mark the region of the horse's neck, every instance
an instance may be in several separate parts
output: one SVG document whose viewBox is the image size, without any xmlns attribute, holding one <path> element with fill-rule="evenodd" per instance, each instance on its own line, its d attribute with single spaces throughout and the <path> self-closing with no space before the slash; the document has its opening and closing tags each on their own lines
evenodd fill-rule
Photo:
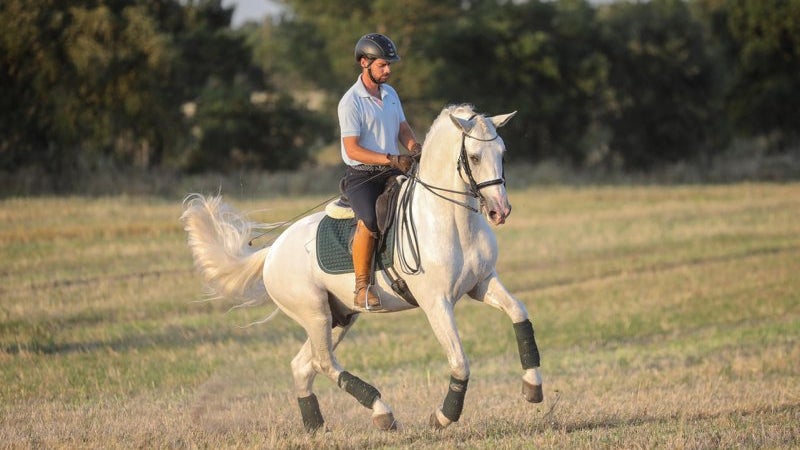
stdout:
<svg viewBox="0 0 800 450">
<path fill-rule="evenodd" d="M 414 187 L 414 200 L 412 206 L 414 227 L 428 257 L 442 264 L 441 270 L 453 272 L 451 276 L 460 278 L 464 273 L 479 273 L 486 269 L 486 263 L 496 260 L 496 243 L 492 232 L 482 215 L 452 201 L 439 197 L 418 183 Z M 420 171 L 419 178 L 431 185 L 457 191 L 465 191 L 465 184 L 460 180 L 454 161 L 449 168 L 438 168 L 434 171 Z M 443 196 L 461 203 L 467 203 L 473 207 L 478 207 L 478 202 L 470 195 L 446 192 L 438 192 Z M 446 264 L 457 255 L 458 264 Z M 420 169 L 424 168 L 424 163 L 420 163 Z"/>
<path fill-rule="evenodd" d="M 473 196 L 465 194 L 468 188 L 458 173 L 457 164 L 457 155 L 453 156 L 453 149 L 441 148 L 430 148 L 431 154 L 423 155 L 418 176 L 420 180 L 431 186 L 443 189 L 435 194 L 428 189 L 417 184 L 414 193 L 417 214 L 425 217 L 424 223 L 436 230 L 430 230 L 437 233 L 454 233 L 459 235 L 461 239 L 468 239 L 469 235 L 483 229 L 482 216 L 464 206 L 466 204 L 473 208 L 480 207 L 477 201 Z"/>
</svg>

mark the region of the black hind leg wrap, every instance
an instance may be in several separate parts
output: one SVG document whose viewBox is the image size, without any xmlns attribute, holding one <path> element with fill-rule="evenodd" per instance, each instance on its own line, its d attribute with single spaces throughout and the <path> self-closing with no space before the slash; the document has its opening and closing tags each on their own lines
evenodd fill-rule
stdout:
<svg viewBox="0 0 800 450">
<path fill-rule="evenodd" d="M 314 393 L 309 396 L 301 398 L 298 398 L 299 405 L 305 430 L 311 432 L 318 430 L 316 429 L 322 428 L 324 424 L 324 420 L 322 416 L 317 398 Z"/>
<path fill-rule="evenodd" d="M 448 392 L 445 398 L 442 408 L 442 414 L 448 419 L 453 422 L 457 422 L 459 419 L 463 409 L 465 396 L 467 389 L 468 380 L 460 380 L 451 376 Z"/>
<path fill-rule="evenodd" d="M 528 318 L 525 321 L 513 324 L 519 351 L 520 359 L 523 369 L 527 369 L 540 367 L 540 357 L 538 348 L 535 340 L 533 326 Z"/>
<path fill-rule="evenodd" d="M 374 387 L 346 371 L 342 371 L 338 379 L 338 386 L 350 394 L 366 407 L 371 409 L 375 400 L 381 396 L 380 392 Z"/>
</svg>

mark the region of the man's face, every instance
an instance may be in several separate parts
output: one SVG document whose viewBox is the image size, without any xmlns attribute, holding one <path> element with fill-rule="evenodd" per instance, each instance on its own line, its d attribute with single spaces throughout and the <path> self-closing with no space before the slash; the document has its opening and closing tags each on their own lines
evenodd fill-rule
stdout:
<svg viewBox="0 0 800 450">
<path fill-rule="evenodd" d="M 391 63 L 383 59 L 376 59 L 370 66 L 369 64 L 369 60 L 363 57 L 362 62 L 362 67 L 366 67 L 369 65 L 368 69 L 371 73 L 373 78 L 380 83 L 385 83 L 389 80 L 391 71 L 390 67 Z"/>
</svg>

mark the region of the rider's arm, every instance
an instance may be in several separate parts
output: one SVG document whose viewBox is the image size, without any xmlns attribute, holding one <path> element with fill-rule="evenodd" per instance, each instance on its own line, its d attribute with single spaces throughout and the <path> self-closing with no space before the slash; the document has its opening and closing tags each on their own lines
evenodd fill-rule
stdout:
<svg viewBox="0 0 800 450">
<path fill-rule="evenodd" d="M 403 146 L 409 150 L 412 154 L 417 153 L 421 150 L 421 144 L 417 140 L 415 134 L 413 130 L 410 126 L 406 120 L 400 123 L 398 139 Z"/>
<path fill-rule="evenodd" d="M 388 155 L 381 153 L 375 152 L 363 147 L 359 143 L 359 136 L 344 136 L 342 140 L 347 156 L 351 159 L 359 162 L 363 164 L 378 165 L 388 165 L 389 163 Z"/>
</svg>

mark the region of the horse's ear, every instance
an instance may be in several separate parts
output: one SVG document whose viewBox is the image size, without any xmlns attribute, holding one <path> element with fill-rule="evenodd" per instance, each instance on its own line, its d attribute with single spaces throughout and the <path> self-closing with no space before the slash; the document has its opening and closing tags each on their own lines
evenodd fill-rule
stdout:
<svg viewBox="0 0 800 450">
<path fill-rule="evenodd" d="M 499 128 L 505 125 L 518 111 L 513 112 L 508 114 L 494 116 L 490 118 L 491 122 L 494 124 L 495 128 Z"/>
<path fill-rule="evenodd" d="M 464 119 L 454 116 L 453 114 L 449 114 L 450 118 L 457 128 L 461 129 L 463 133 L 468 133 L 472 129 L 476 122 L 469 120 Z"/>
</svg>

